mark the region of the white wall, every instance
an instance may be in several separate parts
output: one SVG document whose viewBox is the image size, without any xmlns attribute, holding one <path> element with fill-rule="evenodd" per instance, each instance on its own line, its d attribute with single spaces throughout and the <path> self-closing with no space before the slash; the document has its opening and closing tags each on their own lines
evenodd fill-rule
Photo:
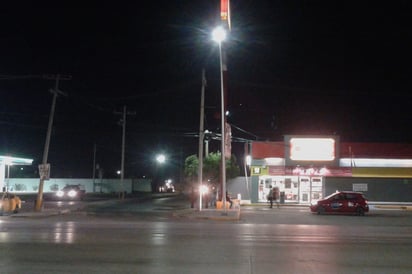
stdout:
<svg viewBox="0 0 412 274">
<path fill-rule="evenodd" d="M 93 179 L 77 179 L 69 178 L 71 179 L 61 178 L 53 178 L 44 182 L 43 193 L 53 192 L 63 188 L 66 184 L 82 184 L 85 188 L 86 192 L 93 192 Z M 124 179 L 122 187 L 120 179 L 95 179 L 96 186 L 95 187 L 96 192 L 110 193 L 115 192 L 120 192 L 122 189 L 128 193 L 132 193 L 132 179 Z M 22 179 L 18 178 L 9 178 L 9 192 L 38 192 L 38 188 L 40 180 L 39 178 Z"/>
</svg>

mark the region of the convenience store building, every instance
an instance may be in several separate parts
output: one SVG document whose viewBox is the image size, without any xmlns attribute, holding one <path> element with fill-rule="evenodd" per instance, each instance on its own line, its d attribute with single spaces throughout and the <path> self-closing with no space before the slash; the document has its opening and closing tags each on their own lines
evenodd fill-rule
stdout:
<svg viewBox="0 0 412 274">
<path fill-rule="evenodd" d="M 281 195 L 281 202 L 287 203 L 310 204 L 338 190 L 346 190 L 363 192 L 370 201 L 383 202 L 412 202 L 412 144 L 386 143 L 352 143 L 340 142 L 339 136 L 286 135 L 283 142 L 252 142 L 250 146 L 251 163 L 250 167 L 251 175 L 251 202 L 266 202 L 270 186 L 279 188 Z"/>
</svg>

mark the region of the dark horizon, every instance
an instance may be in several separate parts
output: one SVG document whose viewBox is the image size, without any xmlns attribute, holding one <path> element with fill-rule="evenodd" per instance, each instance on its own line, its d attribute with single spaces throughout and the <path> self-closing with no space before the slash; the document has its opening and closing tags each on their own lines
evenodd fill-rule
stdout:
<svg viewBox="0 0 412 274">
<path fill-rule="evenodd" d="M 1 127 L 0 154 L 34 158 L 33 171 L 42 158 L 52 95 L 49 91 L 55 84 L 53 80 L 41 78 L 46 74 L 71 75 L 71 80 L 61 81 L 58 88 L 68 95 L 58 97 L 49 154 L 53 176 L 81 177 L 91 176 L 93 163 L 93 146 L 97 144 L 97 162 L 111 174 L 120 168 L 121 148 L 121 128 L 118 124 L 123 106 L 135 114 L 127 116 L 126 157 L 126 174 L 141 176 L 153 168 L 153 158 L 158 152 L 171 155 L 171 170 L 179 166 L 188 155 L 197 154 L 200 107 L 201 71 L 206 69 L 205 129 L 219 133 L 220 99 L 219 64 L 217 45 L 211 40 L 210 32 L 219 22 L 219 1 L 198 1 L 165 2 L 130 3 L 119 6 L 101 4 L 88 6 L 56 4 L 40 7 L 30 4 L 23 9 L 10 3 L 1 11 L 0 21 L 5 28 L 1 29 L 0 62 L 0 123 Z M 411 74 L 409 42 L 412 33 L 408 24 L 411 5 L 406 1 L 387 2 L 335 3 L 329 1 L 297 2 L 232 0 L 232 31 L 226 44 L 228 55 L 228 106 L 231 113 L 227 120 L 233 125 L 233 136 L 239 139 L 281 141 L 286 134 L 339 135 L 342 142 L 412 143 L 412 130 L 408 127 L 411 115 Z M 243 154 L 243 143 L 233 143 L 233 152 L 240 158 Z M 217 141 L 211 143 L 211 150 L 219 150 Z"/>
</svg>

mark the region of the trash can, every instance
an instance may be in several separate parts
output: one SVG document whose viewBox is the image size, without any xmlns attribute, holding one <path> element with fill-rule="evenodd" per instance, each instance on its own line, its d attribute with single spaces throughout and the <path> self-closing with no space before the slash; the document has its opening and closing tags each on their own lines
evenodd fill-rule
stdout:
<svg viewBox="0 0 412 274">
<path fill-rule="evenodd" d="M 285 202 L 285 192 L 280 192 L 280 204 L 284 204 Z"/>
</svg>

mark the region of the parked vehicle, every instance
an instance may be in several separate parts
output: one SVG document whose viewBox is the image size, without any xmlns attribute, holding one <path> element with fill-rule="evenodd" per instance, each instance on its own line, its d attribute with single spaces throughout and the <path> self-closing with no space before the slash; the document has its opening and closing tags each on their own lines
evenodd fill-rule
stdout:
<svg viewBox="0 0 412 274">
<path fill-rule="evenodd" d="M 22 203 L 20 198 L 17 196 L 8 192 L 3 192 L 0 202 L 0 215 L 2 215 L 6 212 L 9 212 L 18 213 L 18 212 L 21 208 Z"/>
<path fill-rule="evenodd" d="M 344 191 L 340 191 L 330 195 L 323 199 L 317 201 L 310 205 L 310 211 L 318 214 L 333 213 L 353 213 L 362 216 L 369 211 L 368 201 L 361 192 Z"/>
<path fill-rule="evenodd" d="M 58 199 L 71 200 L 81 200 L 84 198 L 85 194 L 85 189 L 83 185 L 66 185 L 63 189 L 58 191 L 55 193 L 55 197 Z"/>
</svg>

